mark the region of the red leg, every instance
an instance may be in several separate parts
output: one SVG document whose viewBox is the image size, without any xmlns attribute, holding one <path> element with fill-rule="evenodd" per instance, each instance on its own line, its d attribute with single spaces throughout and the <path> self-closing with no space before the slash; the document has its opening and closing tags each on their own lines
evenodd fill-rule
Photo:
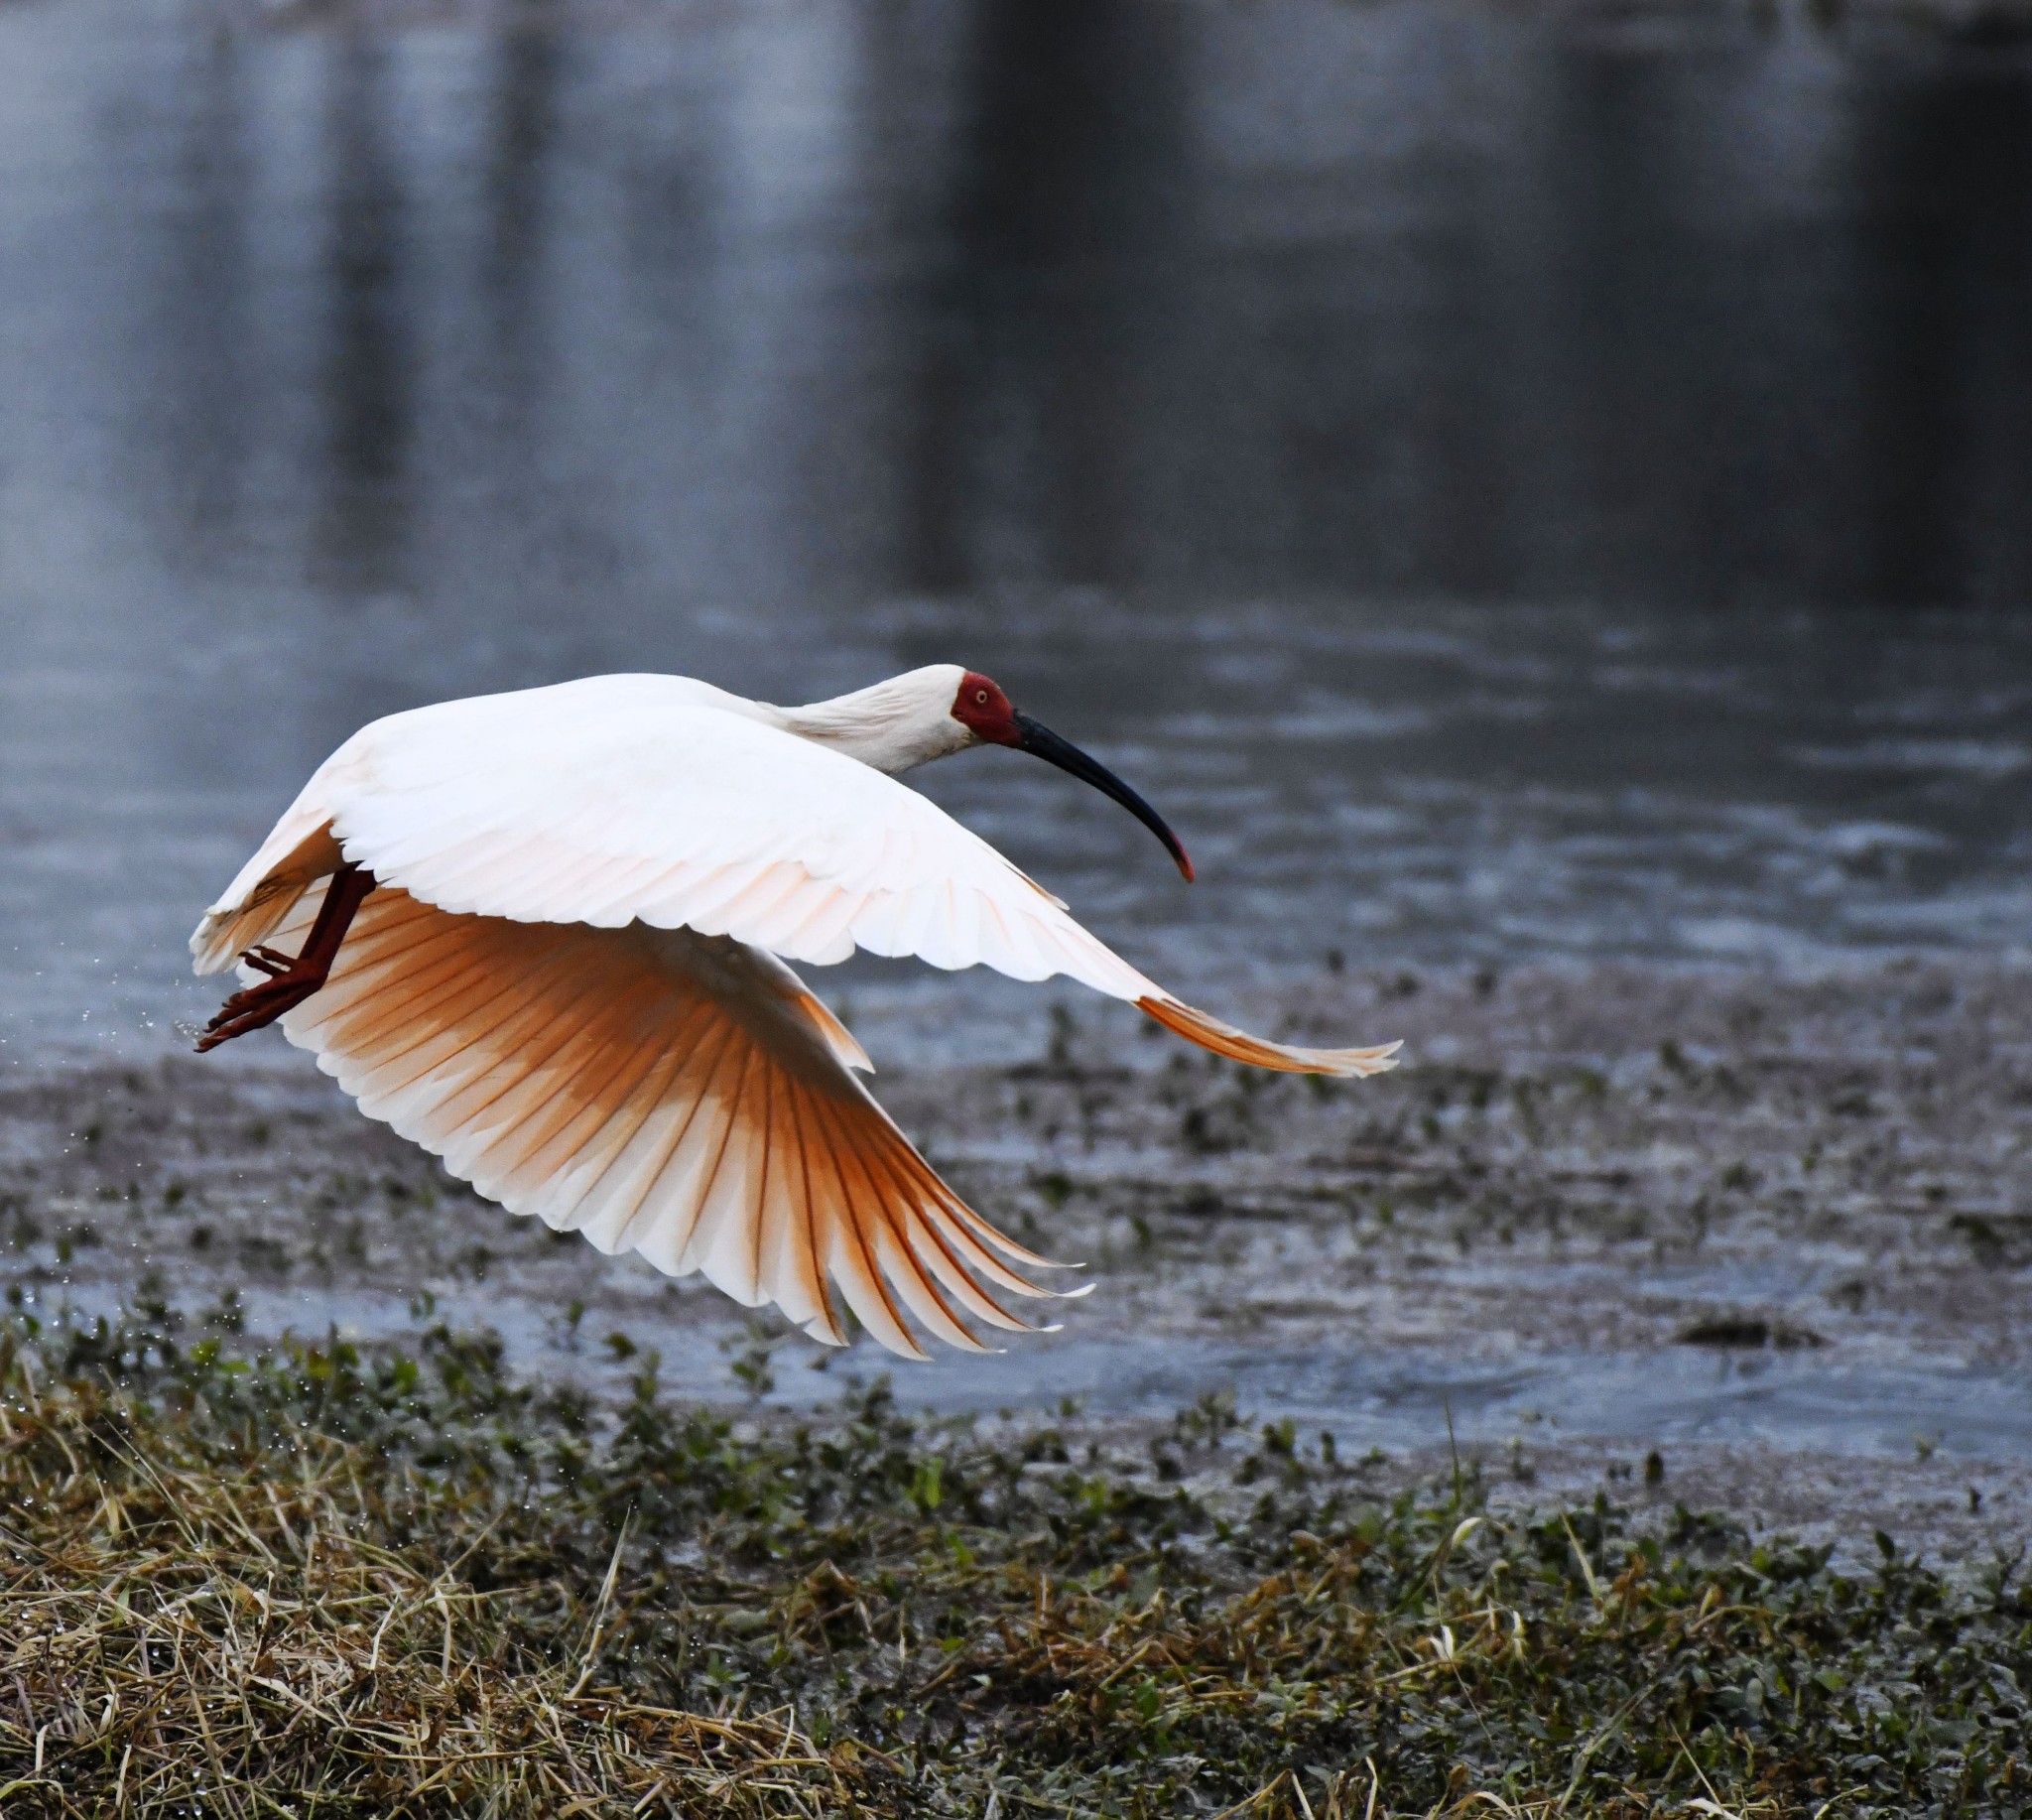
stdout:
<svg viewBox="0 0 2032 1820">
<path fill-rule="evenodd" d="M 292 958 L 268 947 L 250 950 L 243 959 L 270 977 L 233 993 L 209 1022 L 195 1049 L 200 1053 L 271 1023 L 318 991 L 324 983 L 357 909 L 377 883 L 373 872 L 348 862 L 334 874 L 301 955 Z"/>
</svg>

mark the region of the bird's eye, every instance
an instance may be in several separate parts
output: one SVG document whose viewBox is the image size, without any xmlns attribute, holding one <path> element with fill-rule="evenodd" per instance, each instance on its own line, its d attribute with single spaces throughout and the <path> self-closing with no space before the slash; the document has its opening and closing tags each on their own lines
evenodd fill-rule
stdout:
<svg viewBox="0 0 2032 1820">
<path fill-rule="evenodd" d="M 976 701 L 978 705 L 984 706 L 989 702 L 989 697 L 986 691 L 982 690 L 976 692 Z"/>
</svg>

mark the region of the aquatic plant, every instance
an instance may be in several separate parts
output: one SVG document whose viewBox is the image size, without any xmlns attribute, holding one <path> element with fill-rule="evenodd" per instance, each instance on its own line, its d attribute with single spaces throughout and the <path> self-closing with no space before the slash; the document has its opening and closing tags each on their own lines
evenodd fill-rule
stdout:
<svg viewBox="0 0 2032 1820">
<path fill-rule="evenodd" d="M 1383 1500 L 1363 1491 L 1365 1469 L 1282 1424 L 1254 1429 L 1217 1399 L 1186 1411 L 1135 1460 L 1067 1417 L 972 1425 L 903 1415 L 878 1381 L 816 1420 L 681 1406 L 660 1394 L 651 1356 L 619 1409 L 514 1377 L 492 1339 L 436 1330 L 412 1357 L 328 1340 L 261 1350 L 159 1305 L 114 1324 L 0 1325 L 0 1810 L 9 1815 L 1263 1815 L 2015 1814 L 2032 1799 L 2023 1680 L 2032 1667 L 2032 1605 L 2010 1563 L 1958 1580 L 1879 1540 L 1873 1571 L 1839 1572 L 1829 1551 L 1763 1541 L 1690 1510 L 1647 1532 L 1607 1501 L 1521 1518 L 1489 1511 L 1470 1469 Z"/>
</svg>

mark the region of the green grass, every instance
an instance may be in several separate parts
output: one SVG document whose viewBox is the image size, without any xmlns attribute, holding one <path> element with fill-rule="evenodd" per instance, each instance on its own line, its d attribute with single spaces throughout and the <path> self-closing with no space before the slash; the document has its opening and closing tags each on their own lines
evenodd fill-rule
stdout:
<svg viewBox="0 0 2032 1820">
<path fill-rule="evenodd" d="M 437 1332 L 413 1359 L 309 1344 L 263 1354 L 159 1307 L 110 1327 L 0 1325 L 0 1809 L 7 1815 L 1157 1815 L 1650 1814 L 2009 1814 L 2032 1802 L 2024 1682 L 2032 1670 L 2032 1605 L 2007 1566 L 1954 1581 L 1881 1543 L 1873 1572 L 1841 1574 L 1823 1551 L 1750 1540 L 1723 1520 L 1683 1512 L 1651 1534 L 1606 1502 L 1524 1521 L 1485 1511 L 1472 1474 L 1378 1503 L 1351 1469 L 1279 1426 L 1253 1431 L 1217 1402 L 1184 1412 L 1134 1473 L 1050 1423 L 992 1433 L 901 1415 L 879 1385 L 816 1420 L 739 1419 L 671 1402 L 647 1368 L 619 1412 L 510 1376 L 492 1340 Z"/>
</svg>

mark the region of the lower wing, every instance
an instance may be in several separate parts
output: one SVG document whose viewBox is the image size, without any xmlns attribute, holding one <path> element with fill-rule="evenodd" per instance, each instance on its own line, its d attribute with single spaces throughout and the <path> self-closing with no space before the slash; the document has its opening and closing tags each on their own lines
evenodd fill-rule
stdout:
<svg viewBox="0 0 2032 1820">
<path fill-rule="evenodd" d="M 1047 1264 L 994 1230 L 942 1182 L 848 1069 L 867 1065 L 849 1036 L 779 960 L 726 938 L 643 927 L 599 928 L 448 913 L 385 885 L 364 901 L 324 987 L 282 1019 L 285 1032 L 371 1114 L 443 1158 L 446 1168 L 510 1210 L 582 1235 L 606 1253 L 633 1250 L 674 1276 L 698 1271 L 745 1306 L 774 1303 L 818 1340 L 845 1343 L 828 1282 L 878 1342 L 906 1357 L 926 1358 L 905 1317 L 954 1347 L 983 1351 L 971 1324 L 1025 1330 L 997 1295 L 1051 1295 L 1018 1270 Z M 280 946 L 294 948 L 323 892 L 309 890 L 276 933 Z"/>
</svg>

